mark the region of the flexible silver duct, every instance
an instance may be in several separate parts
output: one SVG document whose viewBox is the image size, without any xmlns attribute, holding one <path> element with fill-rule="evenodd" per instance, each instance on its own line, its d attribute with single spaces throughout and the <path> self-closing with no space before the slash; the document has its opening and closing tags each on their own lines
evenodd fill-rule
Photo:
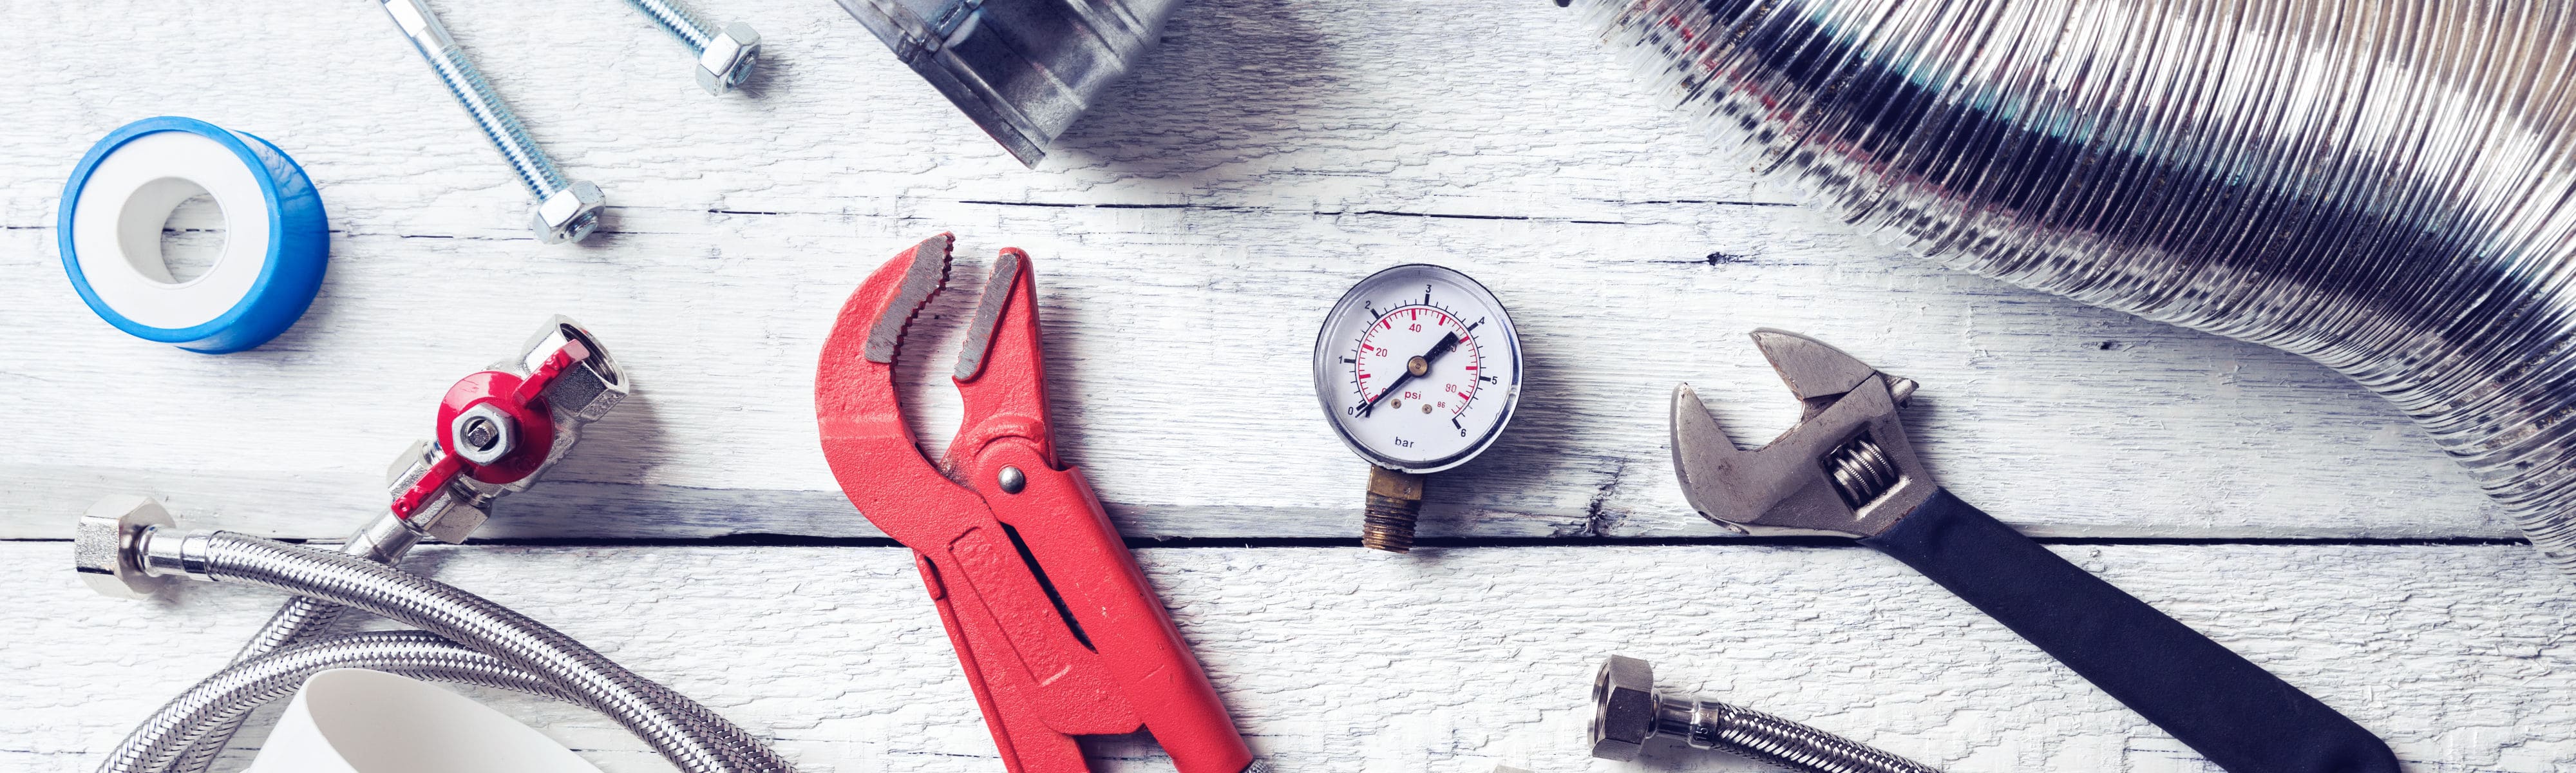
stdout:
<svg viewBox="0 0 2576 773">
<path fill-rule="evenodd" d="M 1628 52 L 1664 98 L 1745 149 L 1754 169 L 1794 180 L 1844 215 L 1944 264 L 2039 290 L 2304 355 L 2345 374 L 2400 406 L 2514 515 L 2535 546 L 2563 569 L 2576 571 L 2576 312 L 2576 55 L 2576 7 L 2566 3 L 2364 0 L 1605 0 L 1588 11 L 1607 43 Z"/>
<path fill-rule="evenodd" d="M 219 582 L 250 584 L 382 616 L 423 630 L 412 638 L 359 634 L 321 640 L 239 662 L 206 679 L 139 726 L 101 768 L 102 773 L 154 773 L 165 770 L 209 733 L 232 724 L 257 704 L 287 694 L 299 680 L 286 675 L 328 667 L 323 663 L 365 661 L 389 671 L 517 689 L 570 699 L 620 722 L 687 773 L 787 773 L 794 769 L 758 740 L 700 704 L 630 672 L 557 631 L 468 592 L 357 557 L 318 551 L 227 532 L 191 532 L 145 527 L 122 549 L 134 555 L 130 562 L 160 576 L 177 574 Z"/>
</svg>

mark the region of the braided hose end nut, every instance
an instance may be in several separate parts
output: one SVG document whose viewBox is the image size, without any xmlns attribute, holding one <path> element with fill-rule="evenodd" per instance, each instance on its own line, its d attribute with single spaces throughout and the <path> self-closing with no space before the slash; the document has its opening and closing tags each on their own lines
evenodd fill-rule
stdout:
<svg viewBox="0 0 2576 773">
<path fill-rule="evenodd" d="M 537 204 L 531 215 L 531 228 L 543 243 L 558 243 L 583 240 L 595 230 L 600 211 L 604 205 L 604 194 L 598 186 L 588 181 L 578 181 L 548 195 Z"/>
<path fill-rule="evenodd" d="M 759 60 L 761 36 L 746 24 L 736 22 L 726 26 L 711 39 L 698 58 L 695 76 L 698 84 L 710 94 L 721 95 L 729 92 L 745 82 Z"/>
<path fill-rule="evenodd" d="M 1652 665 L 1643 660 L 1615 655 L 1606 660 L 1597 673 L 1593 693 L 1596 713 L 1590 725 L 1591 755 L 1597 758 L 1628 761 L 1638 758 L 1645 741 L 1655 735 L 1658 701 L 1653 689 Z"/>
<path fill-rule="evenodd" d="M 74 550 L 76 571 L 91 589 L 105 596 L 132 599 L 148 598 L 167 582 L 164 578 L 152 575 L 141 564 L 141 553 L 137 545 L 144 533 L 153 528 L 175 526 L 173 520 L 160 504 L 147 497 L 131 495 L 111 495 L 100 500 L 81 516 L 75 530 Z"/>
</svg>

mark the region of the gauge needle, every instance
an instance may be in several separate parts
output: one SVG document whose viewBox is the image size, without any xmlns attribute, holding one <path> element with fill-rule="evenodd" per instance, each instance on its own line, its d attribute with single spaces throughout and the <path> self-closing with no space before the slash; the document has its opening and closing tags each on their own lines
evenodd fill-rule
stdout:
<svg viewBox="0 0 2576 773">
<path fill-rule="evenodd" d="M 1392 394 L 1413 378 L 1427 374 L 1430 364 L 1455 347 L 1461 341 L 1455 332 L 1449 332 L 1438 342 L 1422 355 L 1414 357 L 1408 360 L 1404 371 L 1377 394 L 1358 406 L 1357 416 L 1367 417 L 1372 413 L 1375 405 L 1388 394 Z"/>
</svg>

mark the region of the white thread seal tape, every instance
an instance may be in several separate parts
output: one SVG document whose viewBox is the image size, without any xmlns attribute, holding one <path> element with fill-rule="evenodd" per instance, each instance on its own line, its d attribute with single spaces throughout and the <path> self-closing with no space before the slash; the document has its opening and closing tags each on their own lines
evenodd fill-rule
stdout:
<svg viewBox="0 0 2576 773">
<path fill-rule="evenodd" d="M 67 182 L 60 204 L 58 238 L 64 269 L 85 303 L 104 320 L 133 335 L 203 353 L 227 353 L 256 347 L 288 329 L 308 307 L 320 288 L 328 253 L 327 219 L 318 195 L 299 166 L 275 146 L 258 137 L 189 118 L 166 116 L 140 120 L 115 130 L 91 148 Z M 176 282 L 161 255 L 161 232 L 171 212 L 201 189 L 222 209 L 226 236 L 220 256 L 200 277 Z"/>
</svg>

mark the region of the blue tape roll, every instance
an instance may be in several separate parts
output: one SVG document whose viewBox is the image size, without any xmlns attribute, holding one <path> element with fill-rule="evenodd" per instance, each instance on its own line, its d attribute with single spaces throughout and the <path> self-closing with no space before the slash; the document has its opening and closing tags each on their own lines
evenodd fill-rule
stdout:
<svg viewBox="0 0 2576 773">
<path fill-rule="evenodd" d="M 65 272 L 85 303 L 104 320 L 134 336 L 204 353 L 225 353 L 253 348 L 281 334 L 302 315 L 318 292 L 328 258 L 327 218 L 321 200 L 301 168 L 283 152 L 261 138 L 185 117 L 164 116 L 135 121 L 116 130 L 90 148 L 67 183 L 59 206 L 58 241 Z M 160 231 L 170 212 L 182 201 L 201 192 L 211 195 L 225 213 L 226 241 L 223 254 L 202 276 L 183 282 L 171 278 L 158 250 Z"/>
</svg>

